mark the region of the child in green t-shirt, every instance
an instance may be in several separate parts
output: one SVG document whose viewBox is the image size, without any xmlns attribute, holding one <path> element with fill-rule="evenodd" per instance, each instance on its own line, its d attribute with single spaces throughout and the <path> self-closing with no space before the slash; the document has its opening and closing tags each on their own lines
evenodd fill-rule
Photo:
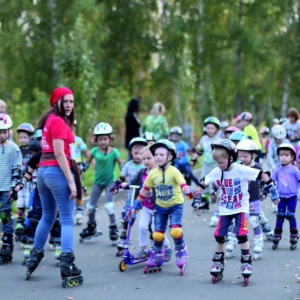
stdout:
<svg viewBox="0 0 300 300">
<path fill-rule="evenodd" d="M 98 146 L 92 149 L 86 161 L 84 170 L 86 170 L 93 159 L 95 160 L 95 175 L 90 200 L 87 205 L 89 219 L 86 227 L 80 234 L 81 238 L 81 242 L 92 237 L 96 237 L 102 234 L 101 230 L 97 230 L 97 225 L 95 219 L 95 214 L 99 198 L 105 189 L 105 202 L 104 206 L 109 217 L 110 224 L 109 229 L 109 236 L 114 246 L 118 238 L 118 231 L 114 209 L 113 196 L 110 192 L 116 178 L 114 171 L 116 161 L 120 166 L 122 162 L 119 151 L 115 148 L 111 147 L 110 143 L 113 139 L 112 135 L 113 131 L 112 127 L 107 123 L 103 123 L 101 122 L 95 126 L 93 133 L 95 137 L 94 142 L 98 144 Z"/>
</svg>

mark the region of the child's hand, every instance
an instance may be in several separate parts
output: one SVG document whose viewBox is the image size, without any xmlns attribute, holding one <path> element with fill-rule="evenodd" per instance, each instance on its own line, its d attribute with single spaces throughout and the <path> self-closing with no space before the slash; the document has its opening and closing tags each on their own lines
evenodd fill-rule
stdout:
<svg viewBox="0 0 300 300">
<path fill-rule="evenodd" d="M 199 209 L 200 205 L 200 200 L 198 199 L 193 199 L 193 201 L 191 205 L 194 209 L 194 211 L 197 211 Z"/>
<path fill-rule="evenodd" d="M 199 186 L 198 188 L 192 191 L 193 198 L 199 198 L 201 194 L 202 190 L 203 191 Z"/>
<path fill-rule="evenodd" d="M 280 202 L 280 199 L 278 199 L 272 202 L 276 205 Z"/>
<path fill-rule="evenodd" d="M 127 185 L 127 184 L 128 183 L 125 182 L 121 183 L 120 187 L 124 189 L 126 189 Z"/>
</svg>

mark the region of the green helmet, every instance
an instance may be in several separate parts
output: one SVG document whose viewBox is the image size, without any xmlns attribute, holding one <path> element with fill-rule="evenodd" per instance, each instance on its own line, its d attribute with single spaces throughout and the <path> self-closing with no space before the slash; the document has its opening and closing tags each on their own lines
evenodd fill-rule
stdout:
<svg viewBox="0 0 300 300">
<path fill-rule="evenodd" d="M 205 127 L 207 124 L 214 124 L 218 129 L 220 126 L 220 122 L 216 117 L 212 116 L 208 117 L 204 120 L 204 122 Z"/>
<path fill-rule="evenodd" d="M 248 137 L 244 132 L 240 131 L 235 131 L 237 132 L 232 132 L 230 136 L 229 137 L 230 140 L 233 141 L 239 141 L 243 140 L 248 139 Z"/>
<path fill-rule="evenodd" d="M 173 157 L 173 159 L 175 159 L 177 154 L 176 147 L 173 142 L 170 141 L 166 139 L 162 139 L 160 140 L 159 140 L 150 147 L 150 150 L 153 155 L 155 155 L 155 150 L 160 147 L 166 148 L 166 149 L 170 151 Z"/>
</svg>

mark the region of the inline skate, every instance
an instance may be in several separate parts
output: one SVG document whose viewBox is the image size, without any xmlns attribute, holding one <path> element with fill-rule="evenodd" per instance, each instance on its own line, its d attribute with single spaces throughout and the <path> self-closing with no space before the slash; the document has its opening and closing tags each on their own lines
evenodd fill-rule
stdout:
<svg viewBox="0 0 300 300">
<path fill-rule="evenodd" d="M 22 217 L 18 217 L 15 228 L 15 241 L 20 241 L 22 236 L 24 235 L 24 222 L 26 220 Z"/>
<path fill-rule="evenodd" d="M 279 241 L 281 240 L 282 229 L 281 228 L 277 228 L 276 227 L 275 232 L 273 236 L 273 242 L 272 249 L 275 250 L 278 248 Z"/>
<path fill-rule="evenodd" d="M 117 250 L 116 255 L 117 257 L 121 256 L 124 252 L 124 250 L 127 246 L 126 235 L 126 231 L 122 230 L 122 232 L 120 236 L 120 238 L 117 244 Z"/>
<path fill-rule="evenodd" d="M 220 253 L 215 253 L 213 259 L 214 264 L 211 269 L 210 272 L 210 273 L 212 276 L 212 283 L 214 284 L 222 280 L 223 276 L 224 266 L 224 252 Z"/>
<path fill-rule="evenodd" d="M 60 256 L 60 269 L 62 281 L 62 286 L 63 288 L 76 286 L 83 283 L 83 278 L 81 275 L 81 270 L 78 269 L 74 263 L 75 257 L 73 252 L 68 252 L 70 253 L 61 253 Z"/>
<path fill-rule="evenodd" d="M 171 259 L 173 251 L 171 248 L 172 247 L 167 247 L 169 248 L 165 248 L 164 261 L 165 262 L 169 262 Z"/>
<path fill-rule="evenodd" d="M 84 215 L 84 209 L 80 206 L 79 205 L 76 207 L 75 214 L 75 224 L 77 225 L 81 225 L 83 221 Z"/>
<path fill-rule="evenodd" d="M 227 244 L 226 242 L 225 251 L 225 257 L 228 259 L 233 257 L 236 246 L 238 242 L 235 234 L 231 233 L 228 233 Z"/>
<path fill-rule="evenodd" d="M 80 238 L 79 242 L 81 243 L 86 240 L 88 240 L 94 237 L 97 237 L 102 235 L 102 233 L 97 227 L 96 221 L 92 222 L 94 223 L 87 223 L 87 227 L 83 229 L 81 233 L 80 234 Z"/>
<path fill-rule="evenodd" d="M 290 250 L 292 251 L 296 249 L 299 236 L 298 235 L 298 230 L 293 228 L 291 228 L 290 231 Z"/>
<path fill-rule="evenodd" d="M 219 217 L 215 215 L 214 214 L 211 218 L 209 226 L 212 227 L 216 227 L 218 225 Z"/>
<path fill-rule="evenodd" d="M 109 237 L 112 242 L 112 246 L 116 246 L 117 244 L 117 242 L 118 238 L 119 238 L 117 225 L 110 225 L 109 228 Z"/>
<path fill-rule="evenodd" d="M 262 255 L 263 245 L 263 236 L 254 236 L 254 240 L 253 238 L 254 245 L 253 250 L 254 254 L 253 259 L 256 260 L 260 259 Z"/>
<path fill-rule="evenodd" d="M 252 274 L 252 262 L 251 255 L 249 254 L 245 255 L 241 255 L 241 273 L 244 279 L 244 286 L 248 286 L 249 282 L 249 278 Z"/>
<path fill-rule="evenodd" d="M 179 268 L 180 270 L 180 274 L 181 276 L 184 275 L 185 270 L 187 265 L 187 248 L 186 246 L 183 248 L 179 249 L 175 248 L 176 258 L 176 264 Z"/>
<path fill-rule="evenodd" d="M 32 248 L 31 252 L 30 250 L 30 255 L 28 260 L 26 264 L 27 270 L 25 275 L 25 279 L 28 280 L 31 276 L 31 275 L 36 269 L 44 256 L 44 251 L 40 249 L 35 248 Z"/>
<path fill-rule="evenodd" d="M 261 224 L 262 228 L 263 231 L 267 239 L 267 240 L 272 241 L 273 241 L 273 236 L 274 232 L 270 227 L 268 222 Z"/>
<path fill-rule="evenodd" d="M 3 237 L 2 238 L 2 242 L 3 242 L 2 246 L 0 250 L 0 265 L 9 263 L 11 262 L 13 258 L 12 253 L 13 255 L 13 247 L 14 249 L 13 243 L 13 239 L 12 235 L 6 234 L 4 233 Z"/>
<path fill-rule="evenodd" d="M 159 272 L 162 270 L 164 259 L 164 251 L 159 251 L 157 252 L 153 250 L 150 254 L 150 256 L 146 263 L 146 267 L 144 269 L 144 274 Z"/>
</svg>

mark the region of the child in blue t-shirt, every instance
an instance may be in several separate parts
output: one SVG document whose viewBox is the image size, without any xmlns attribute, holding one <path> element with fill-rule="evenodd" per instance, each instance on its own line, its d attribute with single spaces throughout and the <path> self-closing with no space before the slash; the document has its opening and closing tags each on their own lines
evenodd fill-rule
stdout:
<svg viewBox="0 0 300 300">
<path fill-rule="evenodd" d="M 191 168 L 189 161 L 188 154 L 187 152 L 189 148 L 187 144 L 182 140 L 181 141 L 182 134 L 182 130 L 179 126 L 175 126 L 170 129 L 170 139 L 172 140 L 176 147 L 177 155 L 174 161 L 174 165 L 181 173 L 186 174 L 188 178 L 195 182 L 197 186 L 199 185 L 199 181 L 194 175 Z"/>
</svg>

